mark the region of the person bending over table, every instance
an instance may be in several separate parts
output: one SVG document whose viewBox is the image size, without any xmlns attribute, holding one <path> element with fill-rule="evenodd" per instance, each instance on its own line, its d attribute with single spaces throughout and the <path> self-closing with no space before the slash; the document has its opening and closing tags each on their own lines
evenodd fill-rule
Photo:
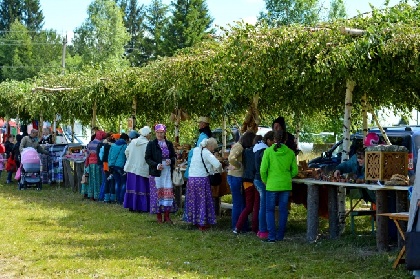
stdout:
<svg viewBox="0 0 420 279">
<path fill-rule="evenodd" d="M 365 152 L 364 148 L 359 148 L 356 152 L 350 159 L 339 164 L 336 168 L 334 173 L 334 177 L 338 178 L 341 174 L 346 173 L 352 173 L 356 175 L 356 179 L 360 180 L 364 180 L 365 176 Z M 379 141 L 379 136 L 374 133 L 368 133 L 364 140 L 364 147 L 378 145 Z M 365 189 L 358 189 L 362 198 L 367 202 L 376 202 L 375 194 L 373 191 Z"/>
</svg>

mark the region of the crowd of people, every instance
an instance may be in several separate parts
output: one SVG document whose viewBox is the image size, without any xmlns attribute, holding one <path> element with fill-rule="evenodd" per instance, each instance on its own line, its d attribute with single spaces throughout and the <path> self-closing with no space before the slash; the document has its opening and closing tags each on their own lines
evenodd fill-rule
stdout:
<svg viewBox="0 0 420 279">
<path fill-rule="evenodd" d="M 129 211 L 146 212 L 155 215 L 158 223 L 172 223 L 170 215 L 178 210 L 174 195 L 174 186 L 172 180 L 172 175 L 176 167 L 177 158 L 173 144 L 166 136 L 166 125 L 157 123 L 154 128 L 155 139 L 151 140 L 152 129 L 146 126 L 137 131 L 119 134 L 106 133 L 96 128 L 87 147 L 87 158 L 85 162 L 85 177 L 81 192 L 86 199 L 122 204 Z M 280 117 L 273 122 L 273 130 L 261 136 L 252 131 L 245 132 L 230 150 L 227 180 L 232 194 L 232 229 L 235 234 L 252 231 L 264 241 L 273 242 L 283 240 L 286 227 L 288 212 L 287 204 L 292 185 L 292 178 L 298 173 L 296 160 L 297 148 L 293 135 L 286 132 L 284 118 Z M 212 137 L 209 117 L 201 117 L 197 120 L 199 135 L 195 144 L 188 154 L 188 162 L 185 174 L 185 196 L 182 219 L 203 232 L 216 223 L 215 206 L 209 176 L 223 171 L 222 162 L 213 154 L 218 145 L 217 140 Z M 277 230 L 274 219 L 274 209 L 278 200 L 281 212 Z M 250 227 L 247 219 L 252 212 L 253 216 Z"/>
<path fill-rule="evenodd" d="M 158 223 L 173 223 L 170 214 L 178 210 L 174 195 L 172 175 L 176 166 L 177 158 L 173 143 L 166 138 L 166 125 L 158 124 L 154 126 L 155 139 L 151 140 L 152 129 L 146 126 L 137 131 L 119 134 L 106 133 L 93 127 L 93 135 L 87 146 L 87 156 L 85 162 L 85 171 L 81 192 L 86 199 L 110 203 L 115 202 L 132 211 L 154 214 Z M 272 122 L 272 130 L 261 136 L 252 131 L 246 131 L 232 147 L 228 155 L 227 180 L 232 196 L 231 226 L 234 234 L 250 231 L 268 244 L 284 240 L 289 211 L 288 207 L 290 194 L 292 189 L 292 179 L 298 172 L 296 157 L 299 151 L 293 135 L 287 132 L 284 117 L 279 117 Z M 209 176 L 223 171 L 222 162 L 213 154 L 218 145 L 217 140 L 212 137 L 209 117 L 199 117 L 198 122 L 199 137 L 188 155 L 187 168 L 185 172 L 185 198 L 183 212 L 183 220 L 204 231 L 216 224 L 215 208 Z M 12 176 L 20 162 L 20 154 L 24 148 L 31 147 L 43 154 L 49 154 L 40 144 L 52 144 L 52 137 L 48 129 L 43 129 L 42 137 L 38 140 L 38 130 L 32 129 L 28 135 L 8 136 L 0 153 L 5 154 L 4 158 L 0 158 L 0 175 L 6 163 L 7 178 L 6 183 L 12 183 Z M 364 153 L 366 147 L 379 144 L 379 136 L 370 132 L 365 138 L 363 147 L 359 147 L 351 158 L 337 166 L 333 176 L 339 177 L 344 173 L 354 173 L 358 179 L 364 179 L 365 160 Z M 420 231 L 420 220 L 415 221 L 420 205 L 420 179 L 416 179 L 412 194 L 408 231 L 415 230 Z M 362 188 L 361 197 L 367 201 L 375 202 L 375 193 Z M 275 222 L 275 210 L 278 206 L 278 223 Z M 414 276 L 420 276 L 420 271 L 414 271 Z M 248 218 L 252 212 L 252 220 Z"/>
</svg>

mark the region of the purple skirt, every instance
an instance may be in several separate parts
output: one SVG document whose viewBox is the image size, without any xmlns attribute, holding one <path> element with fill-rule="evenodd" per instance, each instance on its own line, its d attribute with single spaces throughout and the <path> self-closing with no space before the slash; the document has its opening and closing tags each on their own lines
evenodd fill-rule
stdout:
<svg viewBox="0 0 420 279">
<path fill-rule="evenodd" d="M 173 197 L 173 190 L 171 189 L 170 188 L 168 192 L 172 192 L 172 203 L 171 201 L 172 206 L 163 206 L 162 203 L 162 197 L 158 197 L 158 189 L 156 188 L 156 184 L 155 177 L 151 176 L 149 177 L 150 193 L 150 214 L 164 213 L 166 211 L 172 212 L 172 213 L 177 211 L 179 209 L 178 208 Z M 170 194 L 166 196 L 169 198 Z M 170 200 L 169 199 L 167 199 L 168 202 Z"/>
<path fill-rule="evenodd" d="M 186 209 L 187 212 L 186 221 L 195 225 L 203 226 L 208 225 L 212 225 L 216 223 L 216 219 L 212 195 L 211 188 L 208 177 L 189 177 L 187 184 Z"/>
<path fill-rule="evenodd" d="M 134 173 L 127 173 L 126 192 L 124 198 L 124 208 L 128 208 L 129 210 L 134 211 L 149 212 L 150 208 L 150 195 L 149 178 L 143 177 L 139 175 L 135 175 Z"/>
</svg>

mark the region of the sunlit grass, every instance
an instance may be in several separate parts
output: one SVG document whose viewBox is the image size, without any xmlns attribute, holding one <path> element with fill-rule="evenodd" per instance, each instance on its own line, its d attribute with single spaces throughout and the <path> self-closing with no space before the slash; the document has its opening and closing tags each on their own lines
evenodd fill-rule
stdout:
<svg viewBox="0 0 420 279">
<path fill-rule="evenodd" d="M 132 213 L 118 205 L 83 200 L 81 196 L 57 185 L 44 185 L 43 191 L 27 190 L 18 192 L 16 184 L 6 185 L 2 179 L 0 183 L 0 278 L 411 278 L 410 274 L 402 267 L 392 270 L 392 263 L 398 251 L 394 249 L 388 253 L 380 253 L 376 251 L 375 237 L 370 234 L 370 224 L 369 217 L 356 218 L 357 235 L 352 235 L 349 230 L 338 240 L 328 240 L 328 221 L 322 219 L 320 223 L 321 234 L 318 242 L 310 244 L 306 242 L 306 209 L 300 205 L 292 205 L 285 242 L 272 244 L 262 243 L 254 234 L 247 233 L 236 236 L 230 232 L 230 218 L 227 214 L 218 219 L 218 225 L 204 233 L 181 221 L 181 213 L 173 217 L 175 225 L 157 224 L 154 217 L 147 214 Z"/>
</svg>

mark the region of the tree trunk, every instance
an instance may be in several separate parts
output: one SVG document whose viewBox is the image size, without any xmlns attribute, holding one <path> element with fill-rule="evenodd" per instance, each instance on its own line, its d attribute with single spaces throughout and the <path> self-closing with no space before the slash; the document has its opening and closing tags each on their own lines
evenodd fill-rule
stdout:
<svg viewBox="0 0 420 279">
<path fill-rule="evenodd" d="M 348 80 L 346 84 L 345 108 L 343 128 L 343 148 L 342 157 L 341 161 L 343 162 L 349 159 L 350 139 L 351 114 L 352 106 L 352 93 L 356 84 L 353 80 Z M 338 210 L 340 229 L 341 232 L 344 232 L 345 228 L 346 204 L 345 206 L 346 195 L 346 191 L 344 187 L 338 187 Z"/>
<path fill-rule="evenodd" d="M 225 153 L 226 151 L 226 133 L 227 135 L 226 131 L 227 127 L 226 128 L 227 118 L 226 116 L 223 116 L 223 121 L 222 138 L 222 157 Z"/>
<path fill-rule="evenodd" d="M 363 136 L 366 137 L 368 129 L 367 118 L 367 101 L 366 92 L 361 99 L 363 122 Z"/>
<path fill-rule="evenodd" d="M 92 113 L 91 128 L 91 129 L 95 127 L 96 125 L 96 119 L 97 107 L 97 103 L 95 99 L 93 106 Z"/>
</svg>

